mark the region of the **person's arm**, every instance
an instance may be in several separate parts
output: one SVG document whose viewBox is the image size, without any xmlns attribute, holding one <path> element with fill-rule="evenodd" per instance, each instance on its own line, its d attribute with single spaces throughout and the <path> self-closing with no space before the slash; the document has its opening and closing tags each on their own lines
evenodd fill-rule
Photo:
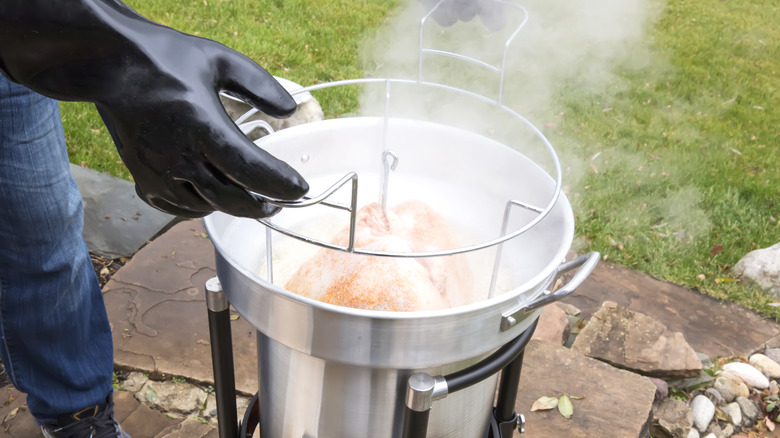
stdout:
<svg viewBox="0 0 780 438">
<path fill-rule="evenodd" d="M 239 130 L 224 111 L 217 93 L 224 91 L 243 100 L 273 116 L 288 116 L 296 110 L 295 101 L 273 77 L 248 58 L 214 41 L 185 34 L 149 21 L 119 1 L 113 0 L 1 0 L 0 5 L 0 70 L 10 79 L 44 95 L 57 99 L 94 102 L 135 182 L 139 195 L 155 208 L 174 214 L 189 217 L 200 217 L 217 210 L 240 216 L 264 217 L 274 213 L 277 209 L 255 199 L 248 191 L 283 200 L 295 200 L 307 193 L 308 185 L 295 170 L 254 145 Z"/>
</svg>

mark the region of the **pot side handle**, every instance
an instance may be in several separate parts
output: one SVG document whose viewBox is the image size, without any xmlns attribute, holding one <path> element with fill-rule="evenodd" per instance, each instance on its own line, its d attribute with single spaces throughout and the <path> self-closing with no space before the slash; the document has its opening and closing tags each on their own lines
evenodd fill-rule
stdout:
<svg viewBox="0 0 780 438">
<path fill-rule="evenodd" d="M 553 303 L 571 294 L 591 273 L 596 266 L 600 259 L 600 252 L 593 251 L 568 262 L 561 264 L 550 279 L 550 284 L 560 275 L 576 268 L 579 268 L 569 282 L 555 292 L 545 290 L 543 294 L 535 300 L 518 308 L 515 308 L 503 313 L 501 320 L 501 332 L 505 331 L 513 327 L 520 321 L 524 320 L 526 315 L 549 304 Z"/>
</svg>

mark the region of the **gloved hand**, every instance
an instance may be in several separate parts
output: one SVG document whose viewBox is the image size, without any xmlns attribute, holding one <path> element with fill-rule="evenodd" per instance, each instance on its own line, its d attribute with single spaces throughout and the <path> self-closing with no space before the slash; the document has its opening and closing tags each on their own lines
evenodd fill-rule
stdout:
<svg viewBox="0 0 780 438">
<path fill-rule="evenodd" d="M 506 24 L 505 6 L 498 0 L 443 0 L 439 6 L 440 0 L 419 0 L 428 12 L 434 9 L 432 16 L 441 26 L 451 26 L 458 21 L 468 22 L 478 15 L 483 24 L 490 30 L 495 31 L 502 29 Z"/>
<path fill-rule="evenodd" d="M 151 205 L 165 212 L 186 217 L 201 217 L 215 210 L 246 217 L 264 217 L 274 214 L 278 209 L 253 197 L 247 190 L 282 200 L 296 200 L 308 192 L 308 185 L 294 169 L 257 147 L 243 135 L 224 111 L 217 94 L 223 90 L 274 116 L 288 116 L 296 110 L 296 102 L 273 77 L 246 57 L 214 41 L 185 34 L 151 22 L 117 0 L 1 0 L 0 5 L 0 67 L 10 79 L 55 99 L 94 102 L 135 182 L 138 194 Z"/>
</svg>

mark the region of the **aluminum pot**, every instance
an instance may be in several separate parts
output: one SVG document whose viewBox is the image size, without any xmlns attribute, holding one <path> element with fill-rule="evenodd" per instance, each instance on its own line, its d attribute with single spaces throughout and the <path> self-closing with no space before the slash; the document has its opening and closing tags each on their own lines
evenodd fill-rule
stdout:
<svg viewBox="0 0 780 438">
<path fill-rule="evenodd" d="M 388 205 L 408 199 L 422 199 L 465 233 L 463 245 L 478 248 L 467 254 L 493 262 L 500 249 L 500 272 L 495 296 L 489 298 L 491 276 L 488 272 L 477 288 L 484 299 L 451 309 L 419 312 L 385 312 L 347 308 L 311 300 L 285 290 L 278 273 L 286 259 L 306 259 L 300 253 L 310 245 L 269 230 L 258 221 L 215 213 L 204 220 L 216 249 L 217 269 L 222 287 L 234 308 L 257 329 L 261 433 L 264 438 L 310 437 L 331 438 L 400 436 L 407 378 L 418 371 L 438 376 L 460 370 L 479 361 L 523 332 L 538 315 L 540 305 L 553 300 L 546 290 L 558 272 L 572 241 L 574 229 L 572 209 L 553 178 L 525 155 L 492 139 L 448 125 L 399 118 L 355 117 L 329 120 L 293 127 L 256 140 L 258 145 L 296 168 L 309 182 L 315 194 L 326 190 L 347 172 L 355 172 L 359 182 L 358 205 L 374 201 L 383 188 L 383 152 L 390 149 L 399 161 L 389 178 Z M 436 402 L 429 421 L 428 437 L 482 437 L 487 429 L 496 383 L 495 377 Z M 326 240 L 334 226 L 325 224 L 326 207 L 319 205 L 298 209 L 287 209 L 272 219 L 273 224 Z M 500 237 L 502 222 L 510 233 L 538 219 L 538 211 L 521 207 L 505 218 L 508 200 L 519 200 L 525 205 L 545 206 L 551 198 L 555 200 L 548 212 L 528 230 L 500 244 L 480 248 L 480 243 Z M 591 258 L 578 275 L 581 281 L 596 264 Z M 348 189 L 334 193 L 333 201 L 349 199 Z M 271 274 L 269 278 L 267 251 L 273 247 Z M 494 263 L 476 264 L 491 272 Z M 342 216 L 338 227 L 349 221 Z"/>
</svg>

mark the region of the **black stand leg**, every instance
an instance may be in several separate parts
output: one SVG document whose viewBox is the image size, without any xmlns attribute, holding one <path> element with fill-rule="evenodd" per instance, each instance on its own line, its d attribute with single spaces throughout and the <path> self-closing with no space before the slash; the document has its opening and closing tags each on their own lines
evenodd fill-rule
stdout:
<svg viewBox="0 0 780 438">
<path fill-rule="evenodd" d="M 517 396 L 524 352 L 522 352 L 508 365 L 502 370 L 500 383 L 495 412 L 495 416 L 499 423 L 513 419 L 515 416 L 514 406 Z"/>
<path fill-rule="evenodd" d="M 446 396 L 446 384 L 443 377 L 433 377 L 424 373 L 416 373 L 409 377 L 407 384 L 407 388 L 405 402 L 406 406 L 403 424 L 402 435 L 403 438 L 425 438 L 427 435 L 427 430 L 430 411 L 433 401 Z"/>
<path fill-rule="evenodd" d="M 403 437 L 406 438 L 425 438 L 427 434 L 427 429 L 430 411 L 430 409 L 420 412 L 408 409 L 406 411 L 406 416 L 404 420 Z"/>
<path fill-rule="evenodd" d="M 208 307 L 208 317 L 216 399 L 218 420 L 218 430 L 220 438 L 238 438 L 237 414 L 231 327 L 230 323 L 229 304 L 216 276 L 206 282 L 206 299 Z"/>
<path fill-rule="evenodd" d="M 259 424 L 259 393 L 256 393 L 250 402 L 245 413 L 240 426 L 240 433 L 239 438 L 252 438 Z"/>
</svg>

